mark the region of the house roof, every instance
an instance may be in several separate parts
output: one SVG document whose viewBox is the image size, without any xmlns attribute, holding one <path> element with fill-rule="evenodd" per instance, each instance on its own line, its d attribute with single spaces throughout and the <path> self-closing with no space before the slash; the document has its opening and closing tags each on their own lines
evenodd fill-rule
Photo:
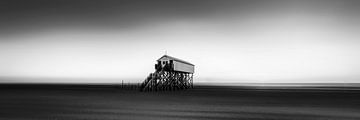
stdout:
<svg viewBox="0 0 360 120">
<path fill-rule="evenodd" d="M 158 61 L 163 58 L 166 57 L 170 59 L 175 61 L 180 62 L 194 66 L 195 65 L 191 63 L 177 58 L 171 56 L 165 55 L 164 55 L 157 60 Z"/>
</svg>

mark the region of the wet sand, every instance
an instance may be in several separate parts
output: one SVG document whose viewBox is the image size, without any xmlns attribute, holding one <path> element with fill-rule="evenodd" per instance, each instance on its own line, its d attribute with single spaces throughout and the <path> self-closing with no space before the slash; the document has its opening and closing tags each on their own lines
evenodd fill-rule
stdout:
<svg viewBox="0 0 360 120">
<path fill-rule="evenodd" d="M 195 89 L 181 91 L 141 92 L 129 87 L 123 88 L 116 86 L 62 85 L 0 85 L 0 119 L 3 120 L 160 120 L 166 120 L 170 119 L 183 120 L 248 120 L 356 120 L 360 119 L 360 91 L 356 90 L 344 90 L 322 89 L 310 88 L 312 89 L 284 89 L 280 87 L 257 89 L 250 87 L 203 86 L 195 86 Z"/>
</svg>

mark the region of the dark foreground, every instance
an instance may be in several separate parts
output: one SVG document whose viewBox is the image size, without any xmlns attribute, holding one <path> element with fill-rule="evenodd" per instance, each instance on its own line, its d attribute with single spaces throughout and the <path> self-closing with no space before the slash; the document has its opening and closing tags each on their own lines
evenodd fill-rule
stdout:
<svg viewBox="0 0 360 120">
<path fill-rule="evenodd" d="M 354 90 L 334 90 L 300 89 L 256 89 L 240 87 L 228 87 L 198 86 L 194 89 L 183 91 L 151 92 L 140 92 L 126 88 L 121 88 L 114 86 L 88 86 L 50 85 L 16 86 L 2 85 L 0 88 L 0 120 L 122 120 L 166 120 L 170 119 L 183 120 L 187 120 L 191 119 L 198 120 L 206 119 L 219 120 L 270 120 L 302 120 L 306 119 L 315 120 L 360 120 L 360 91 Z"/>
</svg>

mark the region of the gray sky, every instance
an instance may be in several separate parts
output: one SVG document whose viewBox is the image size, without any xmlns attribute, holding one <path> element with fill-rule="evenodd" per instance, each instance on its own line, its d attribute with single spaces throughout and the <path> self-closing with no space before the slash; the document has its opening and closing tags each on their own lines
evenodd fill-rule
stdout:
<svg viewBox="0 0 360 120">
<path fill-rule="evenodd" d="M 141 82 L 149 73 L 154 71 L 155 60 L 163 55 L 166 49 L 169 55 L 183 59 L 195 64 L 195 82 L 360 82 L 360 22 L 360 2 L 344 0 L 298 0 L 276 0 L 252 1 L 194 0 L 135 1 L 83 0 L 31 0 L 14 0 L 10 1 L 2 0 L 0 4 L 0 71 L 0 82 L 118 82 L 120 78 L 131 82 Z"/>
</svg>

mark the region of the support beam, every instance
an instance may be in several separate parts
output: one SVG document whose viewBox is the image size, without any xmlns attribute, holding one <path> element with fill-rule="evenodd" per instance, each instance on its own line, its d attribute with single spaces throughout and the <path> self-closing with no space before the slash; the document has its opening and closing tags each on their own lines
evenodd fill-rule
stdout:
<svg viewBox="0 0 360 120">
<path fill-rule="evenodd" d="M 171 90 L 175 90 L 193 88 L 193 74 L 189 73 L 180 72 L 174 71 L 168 71 L 160 70 L 162 71 L 157 71 L 153 73 L 150 74 L 144 81 L 141 86 L 141 91 L 154 91 Z"/>
</svg>

